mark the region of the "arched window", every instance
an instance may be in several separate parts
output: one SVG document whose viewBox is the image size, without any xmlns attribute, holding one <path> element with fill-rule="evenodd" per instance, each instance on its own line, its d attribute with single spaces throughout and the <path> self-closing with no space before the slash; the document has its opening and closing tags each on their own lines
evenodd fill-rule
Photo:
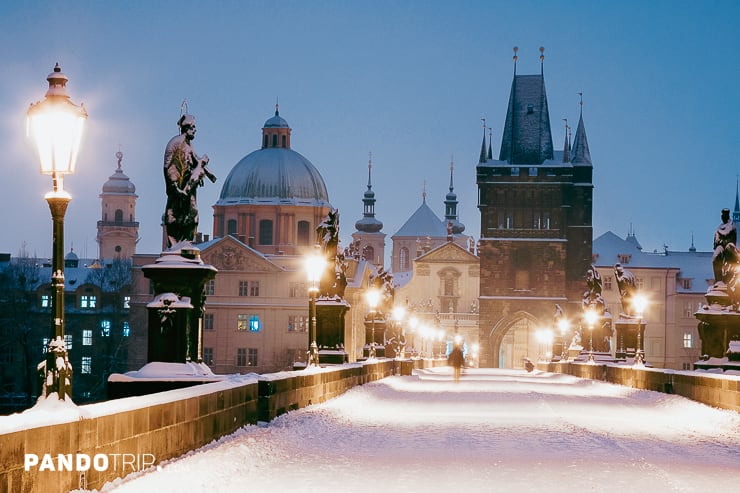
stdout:
<svg viewBox="0 0 740 493">
<path fill-rule="evenodd" d="M 372 262 L 374 262 L 375 256 L 374 249 L 371 245 L 367 245 L 363 250 L 363 255 L 366 260 Z"/>
<path fill-rule="evenodd" d="M 399 256 L 399 264 L 400 270 L 408 270 L 409 268 L 409 251 L 407 247 L 403 247 L 400 249 Z"/>
<path fill-rule="evenodd" d="M 237 232 L 237 222 L 235 219 L 231 219 L 227 221 L 227 235 L 235 235 Z"/>
<path fill-rule="evenodd" d="M 282 146 L 283 148 L 287 147 L 287 137 L 286 135 L 282 135 Z"/>
<path fill-rule="evenodd" d="M 115 213 L 115 217 L 114 221 L 117 223 L 122 223 L 123 221 L 123 211 L 119 209 L 116 209 Z"/>
<path fill-rule="evenodd" d="M 277 134 L 273 134 L 272 143 L 272 147 L 277 147 L 278 142 L 278 138 Z"/>
<path fill-rule="evenodd" d="M 258 243 L 261 245 L 273 245 L 273 220 L 260 220 L 259 225 L 259 232 Z"/>
<path fill-rule="evenodd" d="M 263 144 L 263 148 L 267 148 L 268 146 L 268 135 L 266 134 L 264 135 Z"/>
<path fill-rule="evenodd" d="M 297 244 L 300 246 L 305 246 L 310 244 L 310 225 L 308 221 L 298 221 L 297 228 Z"/>
</svg>

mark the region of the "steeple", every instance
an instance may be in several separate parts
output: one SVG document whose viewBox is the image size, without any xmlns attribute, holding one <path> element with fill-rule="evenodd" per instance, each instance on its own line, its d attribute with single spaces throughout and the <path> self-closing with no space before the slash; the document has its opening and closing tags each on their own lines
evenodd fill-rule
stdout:
<svg viewBox="0 0 740 493">
<path fill-rule="evenodd" d="M 139 239 L 138 232 L 139 224 L 136 220 L 135 209 L 137 196 L 135 186 L 123 172 L 122 167 L 123 154 L 120 150 L 115 154 L 117 161 L 117 166 L 114 173 L 102 187 L 102 192 L 99 196 L 101 200 L 101 218 L 97 223 L 97 240 L 99 247 L 99 259 L 129 258 L 136 253 L 136 245 Z"/>
<path fill-rule="evenodd" d="M 368 176 L 367 189 L 363 196 L 363 218 L 356 222 L 355 226 L 358 231 L 366 233 L 377 233 L 382 229 L 383 223 L 375 218 L 374 206 L 376 201 L 374 192 L 372 189 L 371 175 L 372 167 L 372 153 L 369 153 L 368 166 Z"/>
<path fill-rule="evenodd" d="M 568 124 L 567 118 L 562 119 L 565 123 L 565 140 L 563 150 L 563 163 L 570 163 L 570 153 L 571 149 L 570 144 L 570 127 Z"/>
<path fill-rule="evenodd" d="M 486 161 L 486 118 L 484 117 L 485 118 L 481 118 L 481 119 L 483 123 L 483 135 L 481 148 L 479 160 L 479 163 L 485 163 Z"/>
<path fill-rule="evenodd" d="M 511 164 L 540 164 L 547 159 L 553 159 L 553 148 L 548 106 L 544 80 L 543 67 L 539 75 L 516 75 L 516 62 L 517 56 L 515 51 L 515 73 L 512 83 L 509 101 L 502 139 L 499 160 L 507 161 Z M 543 66 L 544 55 L 540 55 L 541 66 Z"/>
<path fill-rule="evenodd" d="M 575 164 L 592 165 L 591 159 L 585 128 L 583 121 L 582 109 L 583 107 L 582 92 L 578 94 L 581 98 L 580 103 L 580 111 L 579 122 L 573 142 L 572 155 L 571 162 Z"/>
<path fill-rule="evenodd" d="M 740 223 L 740 198 L 738 186 L 738 178 L 736 178 L 736 197 L 735 204 L 732 216 L 733 218 L 733 222 L 736 223 Z"/>
<path fill-rule="evenodd" d="M 449 192 L 446 196 L 445 205 L 445 224 L 452 223 L 452 234 L 460 234 L 465 230 L 465 226 L 458 221 L 457 205 L 458 203 L 456 194 L 454 192 L 453 176 L 454 168 L 454 160 L 451 156 L 450 169 L 450 179 Z"/>
<path fill-rule="evenodd" d="M 493 159 L 492 150 L 492 130 L 489 126 L 489 140 L 488 147 L 487 160 L 491 160 Z"/>
<path fill-rule="evenodd" d="M 262 130 L 262 148 L 283 148 L 290 149 L 290 143 L 291 129 L 286 120 L 279 115 L 279 104 L 275 103 L 275 115 L 268 119 L 265 123 Z"/>
</svg>

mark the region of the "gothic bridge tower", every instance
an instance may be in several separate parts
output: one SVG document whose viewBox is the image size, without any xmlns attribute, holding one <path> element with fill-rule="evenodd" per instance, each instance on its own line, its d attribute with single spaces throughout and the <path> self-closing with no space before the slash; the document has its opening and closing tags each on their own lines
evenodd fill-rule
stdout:
<svg viewBox="0 0 740 493">
<path fill-rule="evenodd" d="M 485 127 L 479 163 L 476 168 L 479 193 L 478 206 L 481 218 L 480 259 L 480 366 L 517 368 L 523 366 L 523 357 L 534 359 L 540 355 L 542 344 L 537 342 L 535 331 L 552 326 L 556 305 L 561 305 L 572 320 L 579 316 L 581 296 L 585 285 L 584 277 L 591 262 L 592 248 L 592 164 L 582 116 L 582 110 L 571 149 L 569 128 L 566 121 L 565 142 L 562 151 L 554 151 L 553 147 L 543 69 L 544 56 L 540 55 L 541 73 L 536 75 L 516 75 L 516 49 L 514 51 L 514 74 L 498 160 L 492 159 L 490 151 L 486 154 Z"/>
</svg>

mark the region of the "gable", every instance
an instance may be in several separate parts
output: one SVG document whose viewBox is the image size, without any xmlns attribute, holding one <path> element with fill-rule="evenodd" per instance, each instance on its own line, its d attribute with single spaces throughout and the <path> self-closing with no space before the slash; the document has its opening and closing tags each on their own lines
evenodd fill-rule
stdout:
<svg viewBox="0 0 740 493">
<path fill-rule="evenodd" d="M 204 262 L 214 266 L 219 270 L 228 271 L 269 272 L 278 272 L 284 270 L 272 262 L 259 252 L 230 236 L 228 236 L 211 243 L 210 245 L 201 251 L 201 257 Z"/>
<path fill-rule="evenodd" d="M 479 264 L 479 258 L 460 246 L 453 242 L 447 242 L 442 245 L 421 256 L 414 261 L 417 263 L 472 263 Z"/>
</svg>

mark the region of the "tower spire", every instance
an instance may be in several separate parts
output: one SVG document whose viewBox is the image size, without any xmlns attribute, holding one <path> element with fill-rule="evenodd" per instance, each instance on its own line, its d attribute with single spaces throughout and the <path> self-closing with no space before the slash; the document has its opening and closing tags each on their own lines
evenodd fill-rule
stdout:
<svg viewBox="0 0 740 493">
<path fill-rule="evenodd" d="M 489 140 L 487 157 L 488 161 L 493 159 L 492 152 L 492 129 L 493 128 L 489 127 Z"/>
<path fill-rule="evenodd" d="M 465 230 L 465 226 L 458 221 L 457 205 L 458 205 L 457 197 L 454 191 L 453 177 L 454 169 L 454 156 L 451 155 L 450 166 L 450 181 L 449 192 L 446 196 L 444 203 L 445 203 L 445 225 L 451 225 L 451 230 L 448 228 L 448 234 L 460 234 Z M 451 241 L 451 237 L 448 237 L 448 241 Z"/>
<path fill-rule="evenodd" d="M 514 54 L 512 58 L 513 58 L 513 64 L 514 72 L 514 76 L 516 76 L 516 72 L 518 56 L 517 54 L 518 50 L 518 47 L 516 46 L 513 47 L 513 52 Z"/>
<path fill-rule="evenodd" d="M 733 212 L 733 222 L 740 223 L 740 189 L 738 184 L 740 179 L 740 174 L 736 178 L 736 195 L 735 204 Z"/>
<path fill-rule="evenodd" d="M 486 118 L 484 117 L 480 119 L 483 123 L 483 136 L 480 154 L 479 161 L 479 163 L 485 163 L 486 161 Z"/>
<path fill-rule="evenodd" d="M 563 118 L 564 123 L 565 127 L 565 139 L 563 151 L 563 162 L 566 163 L 570 162 L 570 128 L 567 118 Z"/>
<path fill-rule="evenodd" d="M 544 75 L 544 54 L 545 48 L 541 46 L 539 49 L 540 55 L 539 60 L 540 58 L 541 70 L 541 75 Z"/>
<path fill-rule="evenodd" d="M 585 126 L 583 122 L 583 114 L 582 110 L 583 106 L 583 93 L 579 91 L 580 101 L 580 115 L 576 133 L 573 139 L 573 145 L 571 155 L 572 155 L 571 162 L 577 164 L 592 165 L 589 147 L 586 135 Z"/>
</svg>

